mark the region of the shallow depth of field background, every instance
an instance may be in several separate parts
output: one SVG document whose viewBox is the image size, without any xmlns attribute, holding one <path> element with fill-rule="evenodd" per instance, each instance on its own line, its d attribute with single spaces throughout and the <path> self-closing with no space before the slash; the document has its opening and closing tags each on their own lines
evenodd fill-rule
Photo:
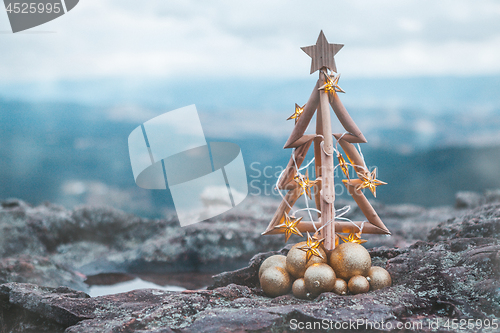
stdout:
<svg viewBox="0 0 500 333">
<path fill-rule="evenodd" d="M 208 141 L 226 140 L 238 143 L 243 151 L 252 195 L 268 193 L 281 166 L 286 165 L 291 152 L 281 149 L 293 127 L 293 121 L 286 121 L 296 103 L 305 104 L 318 74 L 309 75 L 310 59 L 299 47 L 315 43 L 321 28 L 330 42 L 346 44 L 336 57 L 337 67 L 342 76 L 339 85 L 347 92 L 340 97 L 368 141 L 362 148 L 367 164 L 379 168 L 379 178 L 390 184 L 377 190 L 377 200 L 387 204 L 410 203 L 431 206 L 454 204 L 454 193 L 460 190 L 482 191 L 500 187 L 500 3 L 493 1 L 376 1 L 362 0 L 346 2 L 334 1 L 164 1 L 85 0 L 63 17 L 23 33 L 11 34 L 5 11 L 0 10 L 0 198 L 17 197 L 34 204 L 49 201 L 69 207 L 83 203 L 106 204 L 145 216 L 159 216 L 173 205 L 168 191 L 147 191 L 135 186 L 129 161 L 127 143 L 128 134 L 141 123 L 159 114 L 187 105 L 196 104 Z M 339 124 L 333 116 L 333 130 L 342 131 Z"/>
</svg>

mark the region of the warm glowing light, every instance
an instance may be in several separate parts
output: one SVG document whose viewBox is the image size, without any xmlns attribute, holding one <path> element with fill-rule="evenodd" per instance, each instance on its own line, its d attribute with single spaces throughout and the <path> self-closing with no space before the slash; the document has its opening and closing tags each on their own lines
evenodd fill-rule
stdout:
<svg viewBox="0 0 500 333">
<path fill-rule="evenodd" d="M 365 240 L 360 238 L 359 238 L 357 234 L 352 233 L 348 236 L 346 237 L 340 234 L 336 234 L 346 243 L 350 242 L 353 243 L 362 244 L 368 241 Z"/>
<path fill-rule="evenodd" d="M 327 93 L 338 93 L 336 92 L 346 93 L 343 89 L 339 87 L 338 83 L 340 78 L 340 74 L 334 75 L 329 75 L 324 72 L 323 72 L 325 76 L 326 80 L 325 84 L 319 88 L 320 90 L 324 89 Z"/>
<path fill-rule="evenodd" d="M 360 171 L 362 172 L 357 172 L 358 177 L 362 180 L 362 183 L 356 186 L 356 190 L 360 190 L 368 187 L 373 194 L 375 198 L 376 196 L 376 187 L 380 185 L 384 185 L 388 183 L 386 183 L 376 179 L 376 173 L 377 169 L 375 168 L 370 174 L 370 172 L 366 170 Z"/>
<path fill-rule="evenodd" d="M 313 255 L 323 259 L 324 259 L 322 255 L 319 250 L 320 246 L 324 241 L 324 237 L 323 239 L 319 239 L 314 236 L 311 237 L 309 233 L 307 233 L 307 239 L 306 244 L 298 248 L 305 252 L 306 252 L 306 263 Z"/>
<path fill-rule="evenodd" d="M 305 104 L 301 107 L 297 104 L 295 104 L 295 110 L 294 114 L 293 114 L 286 120 L 295 119 L 295 124 L 297 123 L 304 110 Z"/>
<path fill-rule="evenodd" d="M 283 223 L 274 227 L 274 228 L 279 230 L 285 233 L 285 244 L 289 239 L 292 234 L 294 234 L 303 237 L 301 233 L 297 228 L 298 223 L 302 220 L 302 217 L 298 218 L 298 219 L 293 216 L 289 216 L 286 212 L 285 214 L 285 219 Z"/>
<path fill-rule="evenodd" d="M 337 153 L 337 157 L 339 162 L 339 167 L 340 165 L 341 169 L 347 178 L 350 179 L 349 174 L 349 172 L 347 164 L 345 160 L 341 154 L 339 153 Z"/>
<path fill-rule="evenodd" d="M 310 199 L 312 199 L 311 190 L 311 188 L 317 184 L 318 180 L 311 181 L 308 176 L 308 172 L 307 170 L 305 175 L 301 175 L 300 173 L 295 176 L 294 179 L 303 190 L 302 194 L 306 194 Z"/>
</svg>

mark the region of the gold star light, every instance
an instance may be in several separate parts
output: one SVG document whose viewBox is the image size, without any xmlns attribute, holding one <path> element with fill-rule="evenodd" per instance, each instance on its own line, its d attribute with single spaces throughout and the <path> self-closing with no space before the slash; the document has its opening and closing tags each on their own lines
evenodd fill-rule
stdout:
<svg viewBox="0 0 500 333">
<path fill-rule="evenodd" d="M 337 153 L 337 157 L 339 162 L 339 165 L 341 169 L 347 178 L 350 179 L 348 167 L 346 162 L 342 155 L 339 153 Z"/>
<path fill-rule="evenodd" d="M 310 236 L 309 232 L 307 232 L 307 239 L 306 244 L 298 248 L 301 250 L 305 252 L 306 252 L 306 263 L 313 255 L 323 259 L 324 259 L 322 255 L 319 250 L 320 246 L 324 242 L 324 238 L 319 240 L 316 236 Z"/>
<path fill-rule="evenodd" d="M 308 171 L 307 169 L 305 175 L 301 175 L 300 173 L 295 176 L 294 179 L 303 190 L 302 194 L 301 195 L 305 193 L 310 199 L 312 199 L 311 192 L 311 188 L 317 184 L 318 180 L 311 181 L 308 176 Z"/>
<path fill-rule="evenodd" d="M 327 82 L 322 86 L 318 88 L 320 90 L 324 89 L 327 93 L 335 93 L 339 92 L 346 93 L 343 89 L 339 87 L 338 82 L 340 78 L 340 74 L 331 76 L 332 75 L 329 75 L 323 71 L 322 71 L 327 79 Z"/>
<path fill-rule="evenodd" d="M 362 239 L 355 234 L 354 233 L 350 233 L 348 237 L 346 237 L 340 234 L 336 234 L 346 243 L 350 242 L 353 243 L 362 244 L 368 241 L 363 239 Z"/>
<path fill-rule="evenodd" d="M 296 124 L 304 110 L 305 104 L 301 107 L 297 104 L 295 104 L 295 109 L 294 114 L 290 116 L 287 120 L 294 119 L 295 119 L 295 124 Z"/>
<path fill-rule="evenodd" d="M 375 168 L 371 173 L 367 170 L 364 170 L 360 172 L 356 172 L 362 183 L 356 186 L 356 190 L 360 190 L 368 187 L 373 194 L 375 198 L 376 196 L 376 186 L 388 184 L 386 183 L 376 179 L 376 173 L 377 169 Z"/>
<path fill-rule="evenodd" d="M 292 234 L 294 234 L 303 237 L 302 233 L 297 229 L 297 225 L 302 219 L 302 217 L 298 218 L 298 219 L 293 216 L 289 216 L 286 212 L 285 214 L 285 218 L 284 223 L 281 224 L 274 227 L 275 229 L 279 229 L 285 233 L 285 244 L 289 239 Z"/>
</svg>

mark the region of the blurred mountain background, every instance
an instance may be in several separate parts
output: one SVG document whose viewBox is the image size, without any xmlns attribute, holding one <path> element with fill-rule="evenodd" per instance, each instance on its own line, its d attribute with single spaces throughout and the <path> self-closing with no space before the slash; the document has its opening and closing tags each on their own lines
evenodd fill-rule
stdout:
<svg viewBox="0 0 500 333">
<path fill-rule="evenodd" d="M 6 84 L 0 87 L 0 150 L 1 198 L 18 197 L 34 204 L 49 201 L 69 207 L 82 203 L 107 204 L 146 216 L 158 216 L 173 206 L 168 191 L 151 191 L 138 188 L 134 182 L 128 154 L 127 137 L 133 129 L 152 117 L 185 105 L 196 104 L 208 141 L 230 141 L 240 144 L 246 165 L 251 195 L 269 195 L 278 174 L 288 161 L 291 151 L 281 149 L 294 125 L 287 117 L 293 113 L 294 103 L 304 104 L 314 84 L 315 75 L 306 80 L 200 80 L 195 86 L 190 80 L 173 82 L 157 80 L 139 82 L 123 80 L 83 81 L 67 81 L 48 84 Z M 341 86 L 346 92 L 340 98 L 369 141 L 361 147 L 368 167 L 378 167 L 379 178 L 390 184 L 377 189 L 377 200 L 387 204 L 410 203 L 431 206 L 452 204 L 457 190 L 481 191 L 500 187 L 500 76 L 478 76 L 474 77 L 438 77 L 367 79 L 340 79 Z M 334 129 L 342 131 L 336 118 L 332 116 Z"/>
</svg>

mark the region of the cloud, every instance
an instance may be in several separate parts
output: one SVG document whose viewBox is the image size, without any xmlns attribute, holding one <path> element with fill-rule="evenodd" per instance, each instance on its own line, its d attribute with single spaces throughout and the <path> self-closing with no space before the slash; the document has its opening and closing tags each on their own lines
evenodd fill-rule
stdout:
<svg viewBox="0 0 500 333">
<path fill-rule="evenodd" d="M 225 0 L 202 1 L 198 0 L 175 0 L 171 1 L 151 0 L 140 2 L 129 0 L 84 0 L 70 13 L 31 31 L 56 31 L 48 34 L 0 34 L 0 69 L 2 81 L 27 80 L 49 80 L 103 77 L 219 77 L 302 77 L 308 73 L 309 59 L 298 47 L 313 44 L 322 28 L 330 42 L 346 44 L 337 57 L 338 68 L 346 77 L 463 74 L 481 74 L 500 73 L 500 4 L 493 0 L 398 1 L 383 0 L 375 2 L 368 0 L 339 1 L 259 0 L 241 2 Z M 10 30 L 5 12 L 0 11 L 0 31 Z"/>
</svg>

